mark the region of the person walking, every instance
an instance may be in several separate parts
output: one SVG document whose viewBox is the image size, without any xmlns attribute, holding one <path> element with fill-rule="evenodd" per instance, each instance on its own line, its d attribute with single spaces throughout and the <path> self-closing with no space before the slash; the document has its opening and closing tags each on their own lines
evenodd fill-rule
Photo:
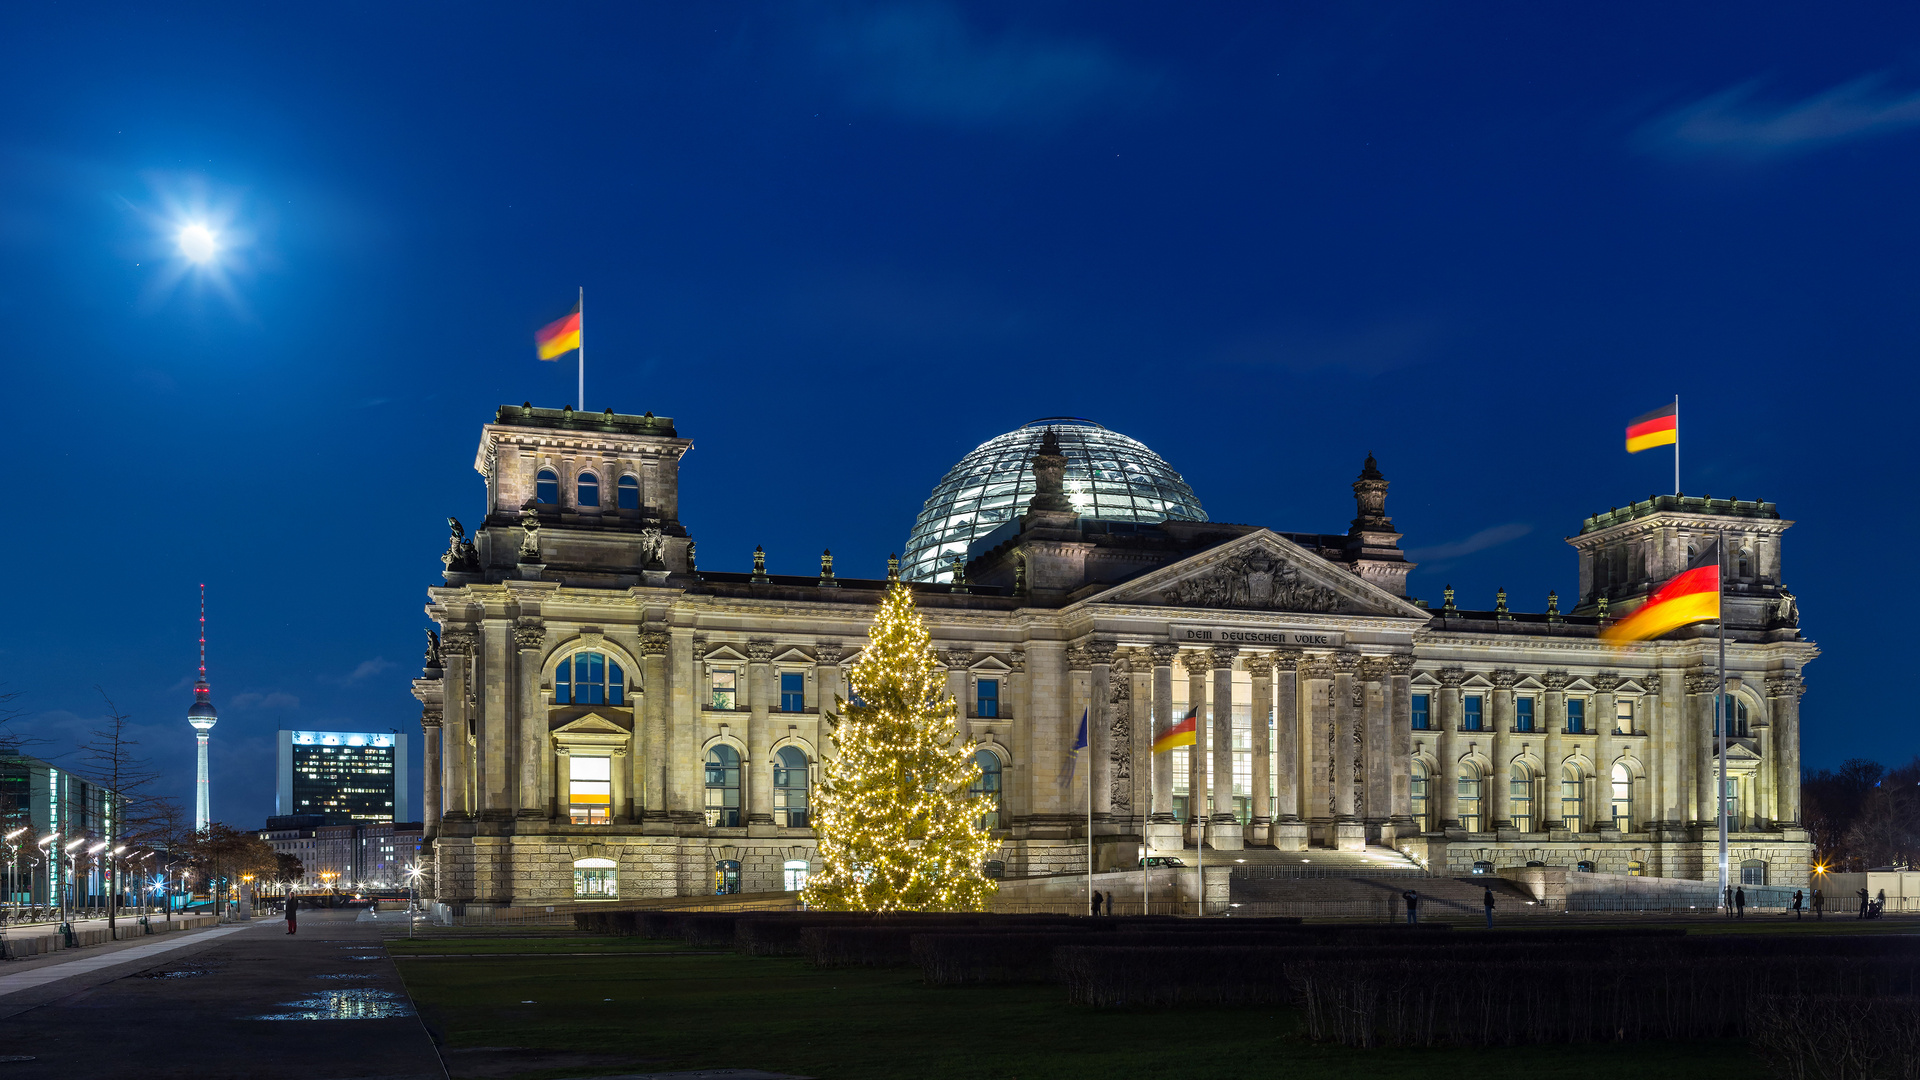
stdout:
<svg viewBox="0 0 1920 1080">
<path fill-rule="evenodd" d="M 1744 919 L 1744 909 L 1746 905 L 1746 899 L 1743 886 L 1736 889 L 1734 895 L 1736 918 Z"/>
<path fill-rule="evenodd" d="M 1733 914 L 1733 891 L 1730 885 L 1724 891 L 1723 910 L 1730 918 Z"/>
<path fill-rule="evenodd" d="M 1405 904 L 1407 925 L 1417 925 L 1417 907 L 1419 900 L 1419 896 L 1416 890 L 1409 890 L 1402 893 Z"/>
<path fill-rule="evenodd" d="M 1802 915 L 1803 895 L 1803 890 L 1796 890 L 1793 896 L 1791 905 L 1797 921 L 1801 919 Z"/>
<path fill-rule="evenodd" d="M 1493 918 L 1495 903 L 1494 895 L 1489 885 L 1485 890 L 1483 900 L 1487 925 L 1489 929 L 1493 928 Z"/>
<path fill-rule="evenodd" d="M 1824 896 L 1822 891 L 1816 888 L 1812 890 L 1811 899 L 1812 908 L 1817 920 L 1823 920 L 1824 916 Z"/>
<path fill-rule="evenodd" d="M 1869 895 L 1867 889 L 1863 888 L 1857 891 L 1857 895 L 1859 899 L 1859 908 L 1857 917 L 1863 919 L 1867 917 L 1869 902 Z"/>
<path fill-rule="evenodd" d="M 1097 891 L 1093 891 L 1090 897 L 1090 915 L 1093 917 L 1099 917 L 1101 906 L 1101 894 Z"/>
<path fill-rule="evenodd" d="M 298 901 L 297 896 L 289 893 L 285 906 L 285 919 L 287 926 L 286 934 L 291 935 L 297 934 L 297 915 Z"/>
</svg>

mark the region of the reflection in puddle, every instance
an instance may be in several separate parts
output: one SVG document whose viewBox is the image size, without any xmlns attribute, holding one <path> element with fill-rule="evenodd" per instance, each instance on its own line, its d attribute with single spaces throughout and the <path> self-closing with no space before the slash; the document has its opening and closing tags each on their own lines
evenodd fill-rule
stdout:
<svg viewBox="0 0 1920 1080">
<path fill-rule="evenodd" d="M 181 979 L 205 976 L 213 973 L 213 969 L 208 967 L 181 967 L 168 969 L 148 971 L 139 973 L 139 977 L 151 979 Z"/>
<path fill-rule="evenodd" d="M 327 979 L 350 980 L 370 979 L 378 977 L 373 973 L 328 973 L 315 975 L 314 978 Z"/>
<path fill-rule="evenodd" d="M 413 1015 L 411 1007 L 401 995 L 391 991 L 368 988 L 350 988 L 328 991 L 311 998 L 282 1003 L 282 1007 L 294 1011 L 256 1016 L 258 1020 L 351 1020 L 401 1017 Z"/>
</svg>

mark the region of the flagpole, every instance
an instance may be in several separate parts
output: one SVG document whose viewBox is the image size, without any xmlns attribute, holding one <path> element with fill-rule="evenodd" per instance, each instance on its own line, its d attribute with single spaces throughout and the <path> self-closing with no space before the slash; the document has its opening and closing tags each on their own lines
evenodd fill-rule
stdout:
<svg viewBox="0 0 1920 1080">
<path fill-rule="evenodd" d="M 1717 531 L 1717 555 L 1719 564 L 1718 637 L 1719 685 L 1717 699 L 1718 725 L 1718 864 L 1721 900 L 1725 902 L 1729 885 L 1728 842 L 1727 767 L 1728 711 L 1726 705 L 1725 567 L 1726 559 L 1724 528 Z"/>
<path fill-rule="evenodd" d="M 1674 399 L 1675 419 L 1674 462 L 1674 484 L 1676 497 L 1681 494 L 1679 452 L 1680 454 L 1679 431 L 1679 395 L 1676 394 Z"/>
<path fill-rule="evenodd" d="M 578 332 L 579 342 L 576 350 L 578 365 L 578 398 L 577 409 L 584 413 L 584 287 L 580 285 L 578 302 L 579 326 Z"/>
<path fill-rule="evenodd" d="M 1142 874 L 1142 915 L 1150 915 L 1150 878 L 1147 859 L 1149 855 L 1148 832 L 1153 810 L 1154 774 L 1156 753 L 1153 748 L 1157 725 L 1149 712 L 1149 751 L 1147 758 L 1149 765 L 1149 781 L 1147 786 L 1144 810 L 1140 820 L 1140 867 Z"/>
<path fill-rule="evenodd" d="M 1093 789 L 1092 750 L 1091 732 L 1089 729 L 1087 742 L 1088 766 L 1086 777 L 1086 835 L 1088 899 L 1090 905 L 1093 896 L 1094 852 L 1092 800 Z M 1083 713 L 1083 731 L 1088 721 L 1087 716 Z"/>
</svg>

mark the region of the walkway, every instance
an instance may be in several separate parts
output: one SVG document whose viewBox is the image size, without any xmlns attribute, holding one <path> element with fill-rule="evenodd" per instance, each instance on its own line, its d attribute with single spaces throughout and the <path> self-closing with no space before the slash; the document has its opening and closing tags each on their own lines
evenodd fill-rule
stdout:
<svg viewBox="0 0 1920 1080">
<path fill-rule="evenodd" d="M 0 1059 L 27 1054 L 34 1060 L 1 1064 L 4 1077 L 189 1078 L 193 1080 L 288 1075 L 310 1080 L 445 1080 L 439 1058 L 382 944 L 377 923 L 356 923 L 354 911 L 302 913 L 300 934 L 290 938 L 274 919 L 68 952 L 0 966 Z"/>
</svg>

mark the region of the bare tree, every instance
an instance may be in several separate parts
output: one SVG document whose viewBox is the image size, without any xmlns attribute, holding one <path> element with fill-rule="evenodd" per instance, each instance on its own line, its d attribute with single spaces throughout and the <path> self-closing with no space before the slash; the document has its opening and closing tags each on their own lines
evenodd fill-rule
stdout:
<svg viewBox="0 0 1920 1080">
<path fill-rule="evenodd" d="M 172 866 L 187 859 L 193 835 L 190 812 L 179 801 L 165 797 L 156 797 L 145 801 L 146 812 L 135 821 L 138 831 L 129 833 L 129 842 L 152 848 L 157 856 L 164 852 L 163 877 L 170 882 Z M 169 898 L 166 911 L 167 920 L 171 922 L 172 906 Z"/>
<path fill-rule="evenodd" d="M 130 736 L 130 716 L 123 714 L 101 688 L 96 687 L 106 705 L 107 715 L 79 747 L 84 763 L 82 770 L 89 780 L 105 789 L 105 845 L 108 901 L 107 908 L 110 931 L 115 926 L 121 888 L 121 848 L 125 839 L 140 830 L 140 820 L 152 809 L 146 789 L 159 777 L 150 760 L 135 754 L 139 743 Z"/>
</svg>

